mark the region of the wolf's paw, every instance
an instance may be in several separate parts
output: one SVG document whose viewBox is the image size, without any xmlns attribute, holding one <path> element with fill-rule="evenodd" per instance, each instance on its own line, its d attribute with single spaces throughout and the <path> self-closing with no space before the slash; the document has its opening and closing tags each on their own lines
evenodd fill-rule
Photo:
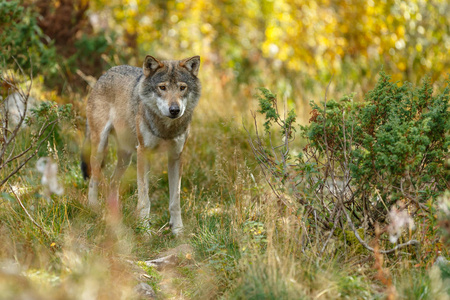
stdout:
<svg viewBox="0 0 450 300">
<path fill-rule="evenodd" d="M 142 210 L 137 210 L 137 216 L 140 221 L 145 222 L 147 220 L 148 222 L 150 214 L 148 210 L 144 209 L 140 209 Z"/>
<path fill-rule="evenodd" d="M 98 200 L 96 199 L 89 198 L 88 201 L 88 205 L 90 208 L 95 210 L 99 208 L 100 206 Z"/>
<path fill-rule="evenodd" d="M 181 227 L 173 227 L 172 225 L 172 233 L 177 237 L 181 235 L 183 233 L 184 229 L 181 225 Z"/>
<path fill-rule="evenodd" d="M 182 218 L 176 219 L 174 218 L 173 220 L 172 217 L 169 223 L 170 228 L 171 226 L 172 232 L 175 236 L 178 236 L 182 234 L 183 230 L 183 223 L 181 219 Z"/>
</svg>

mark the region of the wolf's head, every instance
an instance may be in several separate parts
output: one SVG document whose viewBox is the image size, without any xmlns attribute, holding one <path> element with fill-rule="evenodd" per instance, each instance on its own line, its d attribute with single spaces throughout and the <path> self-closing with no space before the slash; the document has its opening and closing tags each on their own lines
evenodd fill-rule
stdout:
<svg viewBox="0 0 450 300">
<path fill-rule="evenodd" d="M 200 82 L 197 77 L 200 64 L 200 56 L 195 56 L 178 61 L 160 61 L 147 54 L 143 66 L 143 71 L 145 78 L 141 81 L 140 92 L 141 99 L 157 113 L 163 116 L 174 119 L 181 118 L 186 112 L 191 113 L 197 104 L 200 96 L 201 88 Z"/>
</svg>

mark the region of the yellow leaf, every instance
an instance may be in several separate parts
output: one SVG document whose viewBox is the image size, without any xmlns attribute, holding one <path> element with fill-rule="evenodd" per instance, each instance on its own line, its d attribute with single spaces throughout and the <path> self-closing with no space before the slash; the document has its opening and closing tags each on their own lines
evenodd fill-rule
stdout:
<svg viewBox="0 0 450 300">
<path fill-rule="evenodd" d="M 406 68 L 406 64 L 403 62 L 399 62 L 397 65 L 398 69 L 402 71 L 404 71 Z"/>
<path fill-rule="evenodd" d="M 418 52 L 422 52 L 423 48 L 421 44 L 416 44 L 416 49 Z"/>
<path fill-rule="evenodd" d="M 403 37 L 405 33 L 405 27 L 403 25 L 399 25 L 401 26 L 398 26 L 397 31 L 399 37 Z"/>
</svg>

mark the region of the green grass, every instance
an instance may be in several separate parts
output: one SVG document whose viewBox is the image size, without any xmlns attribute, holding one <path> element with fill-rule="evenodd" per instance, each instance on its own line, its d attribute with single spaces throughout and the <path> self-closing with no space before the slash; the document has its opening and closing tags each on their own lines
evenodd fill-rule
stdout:
<svg viewBox="0 0 450 300">
<path fill-rule="evenodd" d="M 205 101 L 201 103 L 193 122 L 190 137 L 185 150 L 181 197 L 183 219 L 186 229 L 184 234 L 178 238 L 173 237 L 169 228 L 167 163 L 166 154 L 154 154 L 151 165 L 150 196 L 152 202 L 150 224 L 138 221 L 134 215 L 137 198 L 135 159 L 127 172 L 121 185 L 122 221 L 120 225 L 110 224 L 103 208 L 94 212 L 87 204 L 87 183 L 83 181 L 79 169 L 79 148 L 83 135 L 77 129 L 83 120 L 65 126 L 62 144 L 48 152 L 59 164 L 61 181 L 66 189 L 62 197 L 52 196 L 53 203 L 48 205 L 41 195 L 40 178 L 32 160 L 10 183 L 23 189 L 19 196 L 35 220 L 45 230 L 45 234 L 31 222 L 7 187 L 1 191 L 0 206 L 0 263 L 3 269 L 10 265 L 18 266 L 17 270 L 7 273 L 0 270 L 0 293 L 8 300 L 30 294 L 50 299 L 80 299 L 80 295 L 92 295 L 99 299 L 133 298 L 132 287 L 137 284 L 127 260 L 140 261 L 147 260 L 166 250 L 185 243 L 190 244 L 194 250 L 191 260 L 181 259 L 173 285 L 188 299 L 384 299 L 387 289 L 376 277 L 373 255 L 363 249 L 352 251 L 356 247 L 337 236 L 333 237 L 326 252 L 321 256 L 314 237 L 307 234 L 306 227 L 315 225 L 306 222 L 305 212 L 301 208 L 293 210 L 279 205 L 266 183 L 247 141 L 247 135 L 241 123 L 223 103 L 211 106 Z M 432 299 L 436 295 L 445 295 L 437 285 L 441 277 L 427 269 L 416 269 L 411 266 L 420 262 L 414 256 L 383 256 L 400 299 Z M 115 151 L 111 146 L 105 168 L 106 177 L 110 175 L 115 163 Z M 162 279 L 157 270 L 147 270 L 152 279 L 150 283 L 157 291 Z M 299 148 L 303 142 L 298 138 L 292 148 Z M 100 196 L 103 200 L 106 188 L 104 183 Z M 250 122 L 243 120 L 250 129 Z M 167 296 L 160 293 L 158 297 L 163 298 Z"/>
</svg>

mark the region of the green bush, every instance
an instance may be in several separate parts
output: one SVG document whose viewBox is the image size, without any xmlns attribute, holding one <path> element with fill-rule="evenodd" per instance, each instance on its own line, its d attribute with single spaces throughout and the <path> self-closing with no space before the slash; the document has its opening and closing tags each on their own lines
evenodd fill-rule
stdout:
<svg viewBox="0 0 450 300">
<path fill-rule="evenodd" d="M 21 118 L 22 122 L 9 128 L 2 128 L 0 131 L 0 137 L 2 141 L 0 149 L 0 188 L 13 176 L 17 174 L 34 156 L 43 156 L 49 154 L 46 148 L 55 149 L 61 151 L 63 147 L 60 135 L 60 125 L 61 121 L 69 119 L 72 115 L 72 105 L 68 104 L 59 106 L 54 102 L 42 102 L 36 108 L 32 108 L 30 117 L 24 114 Z M 8 123 L 9 115 L 4 113 L 6 110 L 1 102 L 0 109 L 0 113 L 6 125 Z M 28 102 L 29 97 L 29 93 L 25 93 L 22 89 L 16 88 L 24 102 Z M 1 77 L 0 84 L 5 82 Z"/>
<path fill-rule="evenodd" d="M 85 17 L 85 7 L 81 16 L 81 12 L 74 9 L 73 3 L 63 3 L 69 11 L 65 19 L 55 18 L 54 14 L 62 13 L 58 11 L 51 11 L 39 12 L 39 7 L 24 5 L 22 1 L 1 1 L 0 6 L 0 46 L 2 50 L 0 54 L 0 65 L 5 69 L 16 69 L 19 65 L 27 75 L 33 69 L 33 75 L 39 74 L 43 76 L 46 87 L 55 88 L 60 92 L 69 84 L 73 88 L 86 86 L 85 80 L 81 78 L 77 71 L 80 70 L 87 75 L 98 77 L 112 64 L 122 63 L 126 61 L 125 55 L 122 55 L 116 40 L 116 33 L 108 34 L 101 32 L 93 34 L 87 22 L 81 22 Z M 49 28 L 60 28 L 60 31 L 66 34 L 56 35 Z M 40 18 L 45 19 L 47 22 L 39 22 Z"/>
<path fill-rule="evenodd" d="M 366 94 L 364 101 L 356 102 L 351 95 L 337 101 L 326 99 L 319 104 L 311 101 L 312 114 L 309 125 L 299 127 L 301 135 L 307 144 L 298 155 L 292 155 L 291 142 L 294 137 L 295 113 L 291 110 L 284 119 L 278 112 L 276 95 L 265 89 L 261 89 L 260 102 L 260 112 L 266 116 L 265 130 L 269 131 L 275 127 L 285 140 L 275 147 L 274 138 L 265 139 L 257 132 L 256 140 L 251 140 L 252 147 L 262 167 L 268 170 L 272 176 L 269 182 L 282 203 L 289 207 L 296 204 L 290 200 L 294 199 L 305 208 L 309 217 L 306 221 L 315 231 L 319 227 L 331 232 L 320 236 L 321 251 L 325 250 L 331 236 L 336 235 L 335 230 L 349 224 L 354 233 L 357 227 L 364 231 L 375 228 L 376 223 L 388 223 L 387 216 L 394 205 L 408 209 L 413 215 L 422 209 L 427 209 L 426 201 L 433 201 L 449 187 L 450 175 L 445 169 L 445 162 L 450 144 L 450 113 L 449 109 L 450 91 L 450 80 L 442 91 L 434 95 L 430 79 L 424 79 L 421 87 L 414 88 L 408 83 L 391 82 L 389 76 L 382 72 L 374 89 Z M 358 234 L 363 241 L 364 235 Z"/>
<path fill-rule="evenodd" d="M 377 204 L 373 207 L 381 214 L 371 214 L 372 219 L 382 221 L 385 214 L 381 213 L 386 205 L 389 208 L 399 200 L 413 201 L 418 206 L 422 206 L 430 197 L 434 199 L 445 190 L 450 179 L 449 174 L 444 171 L 444 164 L 450 144 L 449 85 L 439 94 L 434 97 L 430 79 L 424 79 L 422 87 L 415 89 L 407 82 L 401 86 L 391 81 L 389 76 L 382 72 L 375 89 L 367 93 L 364 102 L 355 104 L 351 99 L 345 98 L 340 101 L 330 101 L 325 105 L 311 104 L 315 116 L 311 120 L 311 125 L 302 127 L 302 134 L 320 154 L 319 161 L 327 154 L 342 163 L 347 159 L 348 165 L 344 167 L 350 170 L 351 184 L 356 190 L 361 200 Z"/>
<path fill-rule="evenodd" d="M 52 43 L 47 44 L 42 41 L 46 38 L 37 23 L 37 14 L 33 11 L 31 7 L 25 7 L 21 5 L 21 1 L 1 1 L 0 4 L 0 45 L 2 49 L 0 53 L 0 64 L 9 69 L 16 69 L 19 65 L 27 74 L 32 66 L 34 75 L 38 70 L 41 75 L 44 72 L 49 73 L 56 72 L 56 52 Z M 17 60 L 17 65 L 13 58 L 13 57 Z"/>
<path fill-rule="evenodd" d="M 389 81 L 390 77 L 381 72 L 381 76 L 375 89 L 367 94 L 366 103 L 358 112 L 358 120 L 360 124 L 358 130 L 361 133 L 353 143 L 362 145 L 351 154 L 355 156 L 355 164 L 351 165 L 352 174 L 358 186 L 362 189 L 368 185 L 377 188 L 389 206 L 399 199 L 406 199 L 423 203 L 427 201 L 430 197 L 434 198 L 447 187 L 450 177 L 445 173 L 444 164 L 450 144 L 450 123 L 449 100 L 450 86 L 446 87 L 442 93 L 434 96 L 431 83 L 428 78 L 424 79 L 422 87 L 414 90 L 408 83 L 401 86 Z"/>
</svg>

